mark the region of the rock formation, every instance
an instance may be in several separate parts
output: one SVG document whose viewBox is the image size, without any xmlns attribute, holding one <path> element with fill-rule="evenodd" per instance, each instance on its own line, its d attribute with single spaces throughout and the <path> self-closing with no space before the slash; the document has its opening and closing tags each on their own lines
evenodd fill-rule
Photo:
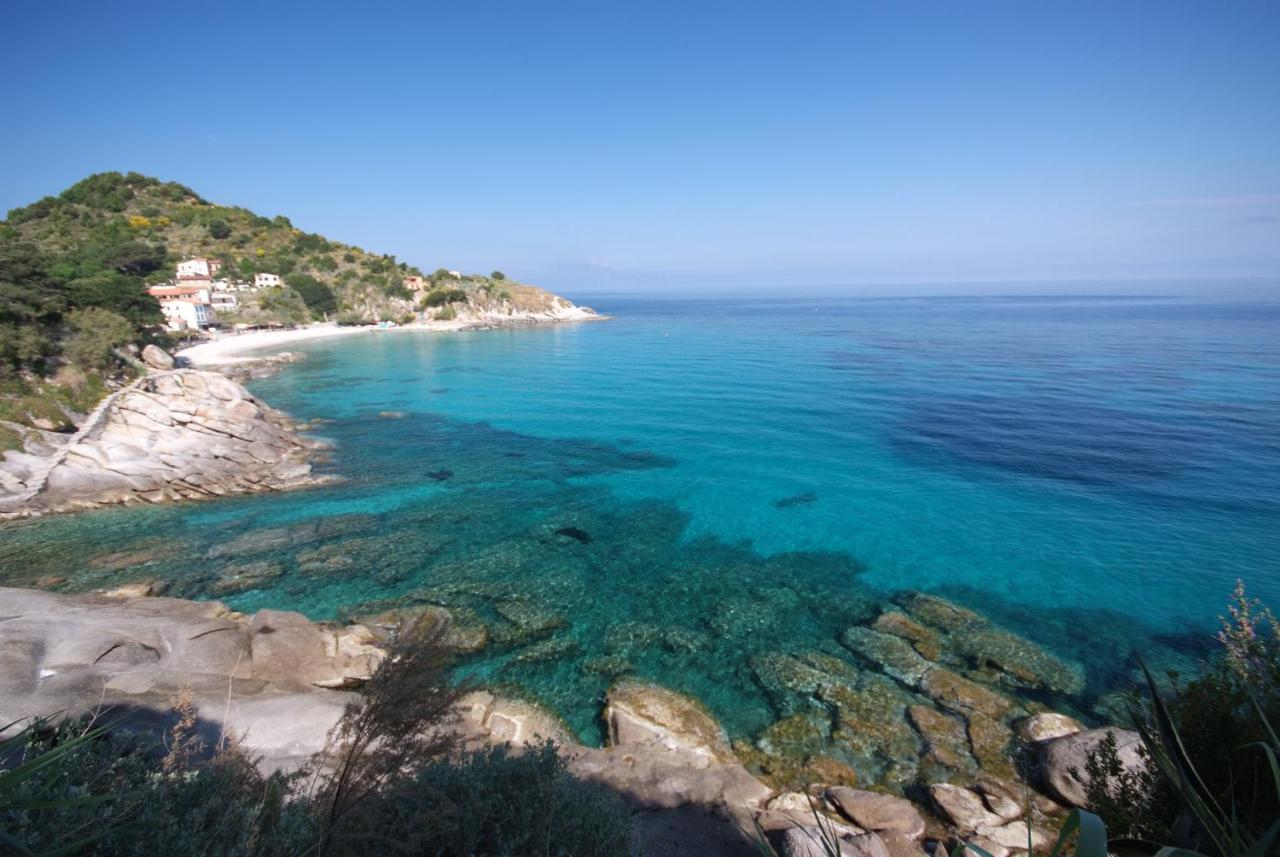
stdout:
<svg viewBox="0 0 1280 857">
<path fill-rule="evenodd" d="M 297 434 L 287 417 L 261 403 L 238 384 L 217 373 L 180 369 L 149 374 L 105 399 L 65 443 L 45 455 L 10 451 L 0 463 L 0 517 L 26 516 L 113 504 L 189 499 L 286 489 L 314 483 L 309 460 L 317 445 Z M 164 362 L 153 353 L 148 362 Z"/>
</svg>

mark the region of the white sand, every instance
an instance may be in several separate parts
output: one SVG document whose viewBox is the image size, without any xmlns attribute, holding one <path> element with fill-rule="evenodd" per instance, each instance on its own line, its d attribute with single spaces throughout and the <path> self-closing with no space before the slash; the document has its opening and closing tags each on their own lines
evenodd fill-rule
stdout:
<svg viewBox="0 0 1280 857">
<path fill-rule="evenodd" d="M 256 358 L 242 356 L 247 352 L 289 345 L 309 340 L 325 337 L 361 334 L 369 335 L 378 331 L 373 328 L 361 326 L 340 327 L 335 324 L 321 324 L 303 328 L 284 330 L 262 330 L 239 333 L 224 332 L 215 335 L 208 341 L 180 350 L 176 355 L 183 357 L 194 367 L 249 362 Z"/>
<path fill-rule="evenodd" d="M 263 356 L 244 356 L 249 352 L 279 347 L 324 337 L 351 335 L 378 335 L 401 332 L 446 332 L 514 323 L 548 323 L 572 321 L 599 321 L 611 318 L 575 308 L 557 316 L 530 314 L 514 318 L 502 317 L 445 321 L 428 321 L 388 328 L 369 326 L 339 326 L 333 323 L 324 323 L 290 330 L 260 330 L 241 333 L 225 332 L 214 334 L 210 340 L 178 351 L 177 355 L 186 359 L 191 366 L 203 367 L 251 362 Z"/>
</svg>

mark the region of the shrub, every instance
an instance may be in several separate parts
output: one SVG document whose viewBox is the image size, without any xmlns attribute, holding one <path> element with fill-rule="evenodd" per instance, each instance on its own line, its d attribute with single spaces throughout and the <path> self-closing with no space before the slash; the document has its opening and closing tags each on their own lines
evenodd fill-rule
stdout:
<svg viewBox="0 0 1280 857">
<path fill-rule="evenodd" d="M 422 302 L 423 307 L 437 307 L 467 300 L 467 295 L 464 290 L 455 288 L 434 288 L 423 297 Z"/>
<path fill-rule="evenodd" d="M 1086 769 L 1094 778 L 1087 788 L 1088 805 L 1100 813 L 1112 831 L 1221 853 L 1222 828 L 1234 828 L 1245 839 L 1258 839 L 1280 815 L 1280 772 L 1265 748 L 1274 746 L 1273 754 L 1280 752 L 1271 724 L 1280 724 L 1280 622 L 1256 601 L 1248 598 L 1239 584 L 1217 639 L 1224 647 L 1199 676 L 1184 684 L 1172 675 L 1173 693 L 1164 700 L 1150 681 L 1151 703 L 1132 712 L 1135 725 L 1144 735 L 1147 769 L 1134 776 L 1121 771 L 1113 746 L 1103 743 L 1088 759 Z M 1209 815 L 1202 819 L 1196 808 L 1204 809 Z"/>
<path fill-rule="evenodd" d="M 496 281 L 502 281 L 506 279 L 504 272 L 494 270 L 491 274 L 490 278 Z"/>
<path fill-rule="evenodd" d="M 231 227 L 223 219 L 215 219 L 210 222 L 207 227 L 208 233 L 212 238 L 220 240 L 225 239 L 231 235 Z"/>
<path fill-rule="evenodd" d="M 134 329 L 127 319 L 111 311 L 92 307 L 72 311 L 68 318 L 71 334 L 64 347 L 64 354 L 70 362 L 81 367 L 93 369 L 104 369 L 114 366 L 117 360 L 113 351 L 133 339 Z"/>
<path fill-rule="evenodd" d="M 434 315 L 434 319 L 440 321 L 450 321 L 456 319 L 456 310 L 451 304 L 436 311 Z"/>
<path fill-rule="evenodd" d="M 337 308 L 336 297 L 329 286 L 309 275 L 294 273 L 285 277 L 285 282 L 300 295 L 310 311 L 314 314 L 321 315 L 334 312 Z"/>
<path fill-rule="evenodd" d="M 365 325 L 370 323 L 360 313 L 353 311 L 346 311 L 339 314 L 336 318 L 336 323 L 340 326 L 356 326 Z"/>
<path fill-rule="evenodd" d="M 411 778 L 397 783 L 372 802 L 365 815 L 382 830 L 395 830 L 405 853 L 415 855 L 463 854 L 490 857 L 509 855 L 571 855 L 583 857 L 628 854 L 630 838 L 630 812 L 622 799 L 602 786 L 573 778 L 553 743 L 518 749 L 500 746 L 467 755 L 459 755 L 427 765 Z"/>
<path fill-rule="evenodd" d="M 202 762 L 191 751 L 190 738 L 179 731 L 195 722 L 180 711 L 179 722 L 170 738 L 171 753 L 162 755 L 159 742 L 67 721 L 54 728 L 38 721 L 0 746 L 6 757 L 16 755 L 16 765 L 0 776 L 0 809 L 7 846 L 19 845 L 15 853 L 51 853 L 162 856 L 189 853 L 197 842 L 202 853 L 232 855 L 301 853 L 316 840 L 316 827 L 304 804 L 288 801 L 289 779 L 278 775 L 264 778 L 248 758 L 226 743 Z"/>
</svg>

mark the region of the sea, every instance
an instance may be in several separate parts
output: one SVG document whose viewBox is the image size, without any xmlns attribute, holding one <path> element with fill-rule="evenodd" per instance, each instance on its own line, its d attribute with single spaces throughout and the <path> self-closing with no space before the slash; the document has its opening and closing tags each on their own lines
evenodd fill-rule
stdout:
<svg viewBox="0 0 1280 857">
<path fill-rule="evenodd" d="M 601 296 L 584 301 L 612 317 L 608 321 L 448 333 L 381 331 L 305 343 L 306 359 L 249 385 L 254 394 L 311 426 L 333 448 L 316 471 L 340 478 L 333 485 L 290 493 L 52 517 L 0 527 L 0 583 L 82 592 L 144 577 L 168 579 L 172 596 L 220 599 L 235 610 L 288 609 L 319 619 L 350 619 L 398 607 L 440 604 L 489 643 L 460 662 L 457 674 L 531 698 L 557 712 L 587 743 L 600 741 L 600 700 L 619 675 L 634 675 L 695 696 L 740 740 L 750 740 L 783 714 L 759 673 L 760 657 L 813 649 L 854 662 L 839 637 L 914 591 L 942 595 L 1082 671 L 1087 684 L 1068 698 L 1039 700 L 1092 721 L 1108 720 L 1143 660 L 1186 675 L 1215 650 L 1213 635 L 1238 580 L 1255 597 L 1280 608 L 1280 304 L 1178 297 L 961 297 L 902 299 L 680 299 Z"/>
</svg>

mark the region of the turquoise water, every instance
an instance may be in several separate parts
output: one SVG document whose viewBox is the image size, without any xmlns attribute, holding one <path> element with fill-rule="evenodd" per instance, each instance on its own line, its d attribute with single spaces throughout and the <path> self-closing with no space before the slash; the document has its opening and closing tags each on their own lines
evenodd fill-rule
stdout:
<svg viewBox="0 0 1280 857">
<path fill-rule="evenodd" d="M 315 430 L 337 446 L 321 469 L 346 478 L 342 485 L 300 493 L 56 518 L 0 529 L 0 579 L 86 589 L 141 575 L 170 577 L 174 594 L 219 597 L 238 609 L 293 608 L 324 619 L 406 603 L 442 603 L 490 634 L 490 646 L 466 662 L 466 671 L 521 690 L 556 708 L 587 740 L 593 739 L 599 698 L 617 672 L 637 673 L 696 694 L 741 738 L 756 734 L 782 714 L 751 666 L 762 653 L 815 649 L 839 655 L 838 632 L 873 615 L 897 590 L 924 589 L 964 602 L 1088 671 L 1086 692 L 1050 702 L 1089 715 L 1132 670 L 1131 650 L 1179 667 L 1200 654 L 1237 577 L 1274 605 L 1280 597 L 1280 305 L 1168 299 L 981 299 L 732 301 L 596 300 L 611 322 L 439 335 L 387 331 L 307 343 L 308 360 L 251 385 L 265 400 L 301 419 L 332 419 Z M 225 581 L 257 574 L 257 588 Z"/>
</svg>

